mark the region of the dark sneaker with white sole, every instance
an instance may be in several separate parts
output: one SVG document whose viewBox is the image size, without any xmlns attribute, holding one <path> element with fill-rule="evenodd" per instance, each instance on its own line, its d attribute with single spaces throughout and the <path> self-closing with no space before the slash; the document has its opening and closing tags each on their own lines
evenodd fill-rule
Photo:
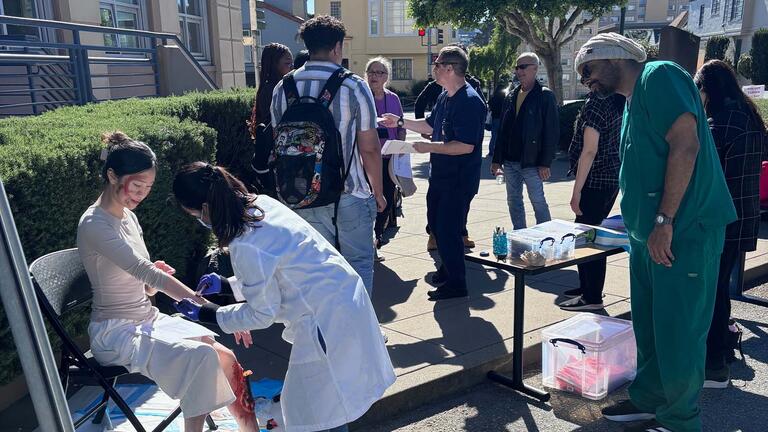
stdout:
<svg viewBox="0 0 768 432">
<path fill-rule="evenodd" d="M 575 289 L 566 290 L 563 294 L 564 296 L 573 297 L 578 297 L 583 295 L 583 292 L 581 288 L 573 288 Z"/>
<path fill-rule="evenodd" d="M 673 432 L 672 430 L 665 427 L 662 424 L 655 420 L 650 420 L 640 424 L 626 427 L 623 432 Z"/>
<path fill-rule="evenodd" d="M 655 419 L 655 413 L 644 412 L 640 410 L 629 400 L 622 400 L 611 406 L 606 407 L 601 410 L 603 417 L 609 420 L 619 422 L 629 422 Z"/>
<path fill-rule="evenodd" d="M 705 380 L 703 384 L 703 388 L 718 389 L 723 389 L 727 388 L 730 382 L 730 371 L 727 365 L 722 368 L 714 370 L 710 369 L 705 369 Z"/>
<path fill-rule="evenodd" d="M 583 296 L 579 296 L 562 302 L 558 305 L 561 309 L 568 311 L 600 310 L 605 308 L 603 302 L 597 303 L 589 303 L 584 300 Z"/>
</svg>

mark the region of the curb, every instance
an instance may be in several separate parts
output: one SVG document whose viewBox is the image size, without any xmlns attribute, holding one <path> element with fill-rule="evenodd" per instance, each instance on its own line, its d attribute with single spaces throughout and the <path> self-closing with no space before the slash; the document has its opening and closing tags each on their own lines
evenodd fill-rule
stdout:
<svg viewBox="0 0 768 432">
<path fill-rule="evenodd" d="M 364 416 L 350 424 L 350 431 L 363 431 L 368 426 L 384 423 L 404 413 L 418 408 L 431 402 L 452 396 L 487 381 L 487 373 L 492 370 L 503 371 L 510 370 L 507 366 L 512 360 L 512 350 L 513 340 L 510 338 L 469 354 L 460 356 L 453 365 L 447 362 L 430 366 L 399 377 L 393 386 L 388 389 L 383 398 L 374 404 Z M 524 369 L 536 365 L 536 369 L 540 369 L 541 353 L 540 329 L 525 334 L 523 354 Z M 630 312 L 623 312 L 615 318 L 630 319 Z M 426 368 L 432 377 L 426 379 L 422 379 Z M 420 376 L 420 380 L 413 382 L 416 374 Z M 510 390 L 510 395 L 517 394 L 514 390 Z"/>
</svg>

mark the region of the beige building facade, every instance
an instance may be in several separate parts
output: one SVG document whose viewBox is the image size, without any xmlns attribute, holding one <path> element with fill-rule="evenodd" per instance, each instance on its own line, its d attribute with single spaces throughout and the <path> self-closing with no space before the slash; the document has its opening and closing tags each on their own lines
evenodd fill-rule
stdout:
<svg viewBox="0 0 768 432">
<path fill-rule="evenodd" d="M 347 30 L 347 37 L 344 43 L 344 65 L 357 74 L 363 76 L 366 63 L 371 57 L 384 56 L 392 62 L 392 70 L 390 76 L 391 88 L 409 92 L 414 83 L 427 79 L 429 71 L 428 60 L 428 48 L 422 45 L 422 40 L 415 27 L 414 20 L 407 15 L 408 0 L 315 0 L 315 15 L 333 15 L 343 21 Z M 454 29 L 445 26 L 441 28 L 443 36 L 443 43 L 432 47 L 433 59 L 442 47 L 458 39 Z M 432 43 L 437 43 L 437 29 L 432 29 Z M 426 45 L 428 39 L 425 35 L 423 42 Z"/>
<path fill-rule="evenodd" d="M 60 21 L 72 23 L 169 33 L 177 34 L 189 50 L 200 63 L 219 88 L 241 87 L 245 85 L 241 8 L 241 0 L 3 0 L 0 4 L 0 14 Z M 82 43 L 87 44 L 123 47 L 143 47 L 147 42 L 142 38 L 92 33 L 82 33 Z M 68 32 L 63 32 L 59 35 L 43 31 L 36 34 L 44 40 L 57 38 L 65 40 L 70 37 Z M 17 29 L 9 27 L 0 29 L 3 34 L 16 32 L 35 33 L 29 28 Z"/>
</svg>

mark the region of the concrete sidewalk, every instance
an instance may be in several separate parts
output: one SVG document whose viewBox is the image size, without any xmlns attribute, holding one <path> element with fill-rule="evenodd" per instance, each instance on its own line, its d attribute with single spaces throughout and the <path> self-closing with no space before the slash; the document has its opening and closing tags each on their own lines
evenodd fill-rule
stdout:
<svg viewBox="0 0 768 432">
<path fill-rule="evenodd" d="M 388 232 L 391 241 L 379 251 L 386 261 L 376 264 L 373 301 L 379 320 L 389 339 L 387 346 L 398 377 L 397 381 L 363 418 L 353 425 L 354 430 L 368 430 L 373 425 L 439 398 L 485 382 L 487 371 L 503 367 L 511 360 L 512 342 L 513 279 L 508 273 L 474 264 L 466 264 L 470 296 L 465 299 L 454 299 L 435 303 L 427 300 L 427 291 L 433 288 L 424 277 L 436 269 L 433 258 L 426 250 L 427 236 L 425 232 L 428 155 L 414 155 L 413 162 L 419 192 L 403 201 L 404 218 L 398 219 L 399 227 Z M 573 315 L 560 309 L 554 304 L 565 299 L 561 292 L 579 285 L 575 267 L 527 278 L 525 330 L 525 361 L 531 370 L 540 367 L 540 330 Z M 498 185 L 489 172 L 489 162 L 486 158 L 479 192 L 472 204 L 467 227 L 479 250 L 491 248 L 491 232 L 496 225 L 511 228 L 504 185 Z M 252 369 L 255 377 L 284 378 L 291 346 L 281 339 L 281 325 L 266 330 L 253 332 L 254 346 L 248 349 L 234 347 L 245 369 Z M 605 291 L 605 313 L 612 316 L 626 316 L 629 311 L 628 259 L 626 253 L 609 257 Z M 567 162 L 559 159 L 553 166 L 552 179 L 544 185 L 553 218 L 573 220 L 569 204 L 573 181 L 566 180 Z M 26 431 L 31 414 L 31 407 L 27 398 L 0 414 L 0 424 L 21 425 L 10 430 Z M 764 224 L 758 251 L 748 254 L 747 268 L 752 268 L 768 262 L 768 229 Z M 529 226 L 535 224 L 532 208 L 527 204 Z M 224 336 L 221 341 L 231 347 L 235 346 L 230 336 Z M 420 139 L 418 135 L 409 133 L 408 140 Z M 487 154 L 488 135 L 482 153 Z"/>
</svg>

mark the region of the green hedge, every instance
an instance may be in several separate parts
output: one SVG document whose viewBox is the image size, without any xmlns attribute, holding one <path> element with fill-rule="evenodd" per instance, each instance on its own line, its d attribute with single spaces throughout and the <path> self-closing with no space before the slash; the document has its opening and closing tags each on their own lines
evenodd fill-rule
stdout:
<svg viewBox="0 0 768 432">
<path fill-rule="evenodd" d="M 98 197 L 101 188 L 100 133 L 119 129 L 134 138 L 144 141 L 157 153 L 159 164 L 158 174 L 152 193 L 136 210 L 152 259 L 164 259 L 176 268 L 180 277 L 186 279 L 194 274 L 196 261 L 203 256 L 210 241 L 209 233 L 173 205 L 169 205 L 172 175 L 183 164 L 197 160 L 217 161 L 232 168 L 235 173 L 242 174 L 250 160 L 250 141 L 245 124 L 254 95 L 253 89 L 191 94 L 178 97 L 146 99 L 134 99 L 58 109 L 35 117 L 0 119 L 0 175 L 7 192 L 26 257 L 29 262 L 49 252 L 75 246 L 76 227 L 81 214 Z M 0 307 L 0 385 L 7 383 L 21 372 L 6 316 Z M 88 319 L 88 311 L 84 311 L 68 323 L 72 332 L 83 335 Z"/>
</svg>

